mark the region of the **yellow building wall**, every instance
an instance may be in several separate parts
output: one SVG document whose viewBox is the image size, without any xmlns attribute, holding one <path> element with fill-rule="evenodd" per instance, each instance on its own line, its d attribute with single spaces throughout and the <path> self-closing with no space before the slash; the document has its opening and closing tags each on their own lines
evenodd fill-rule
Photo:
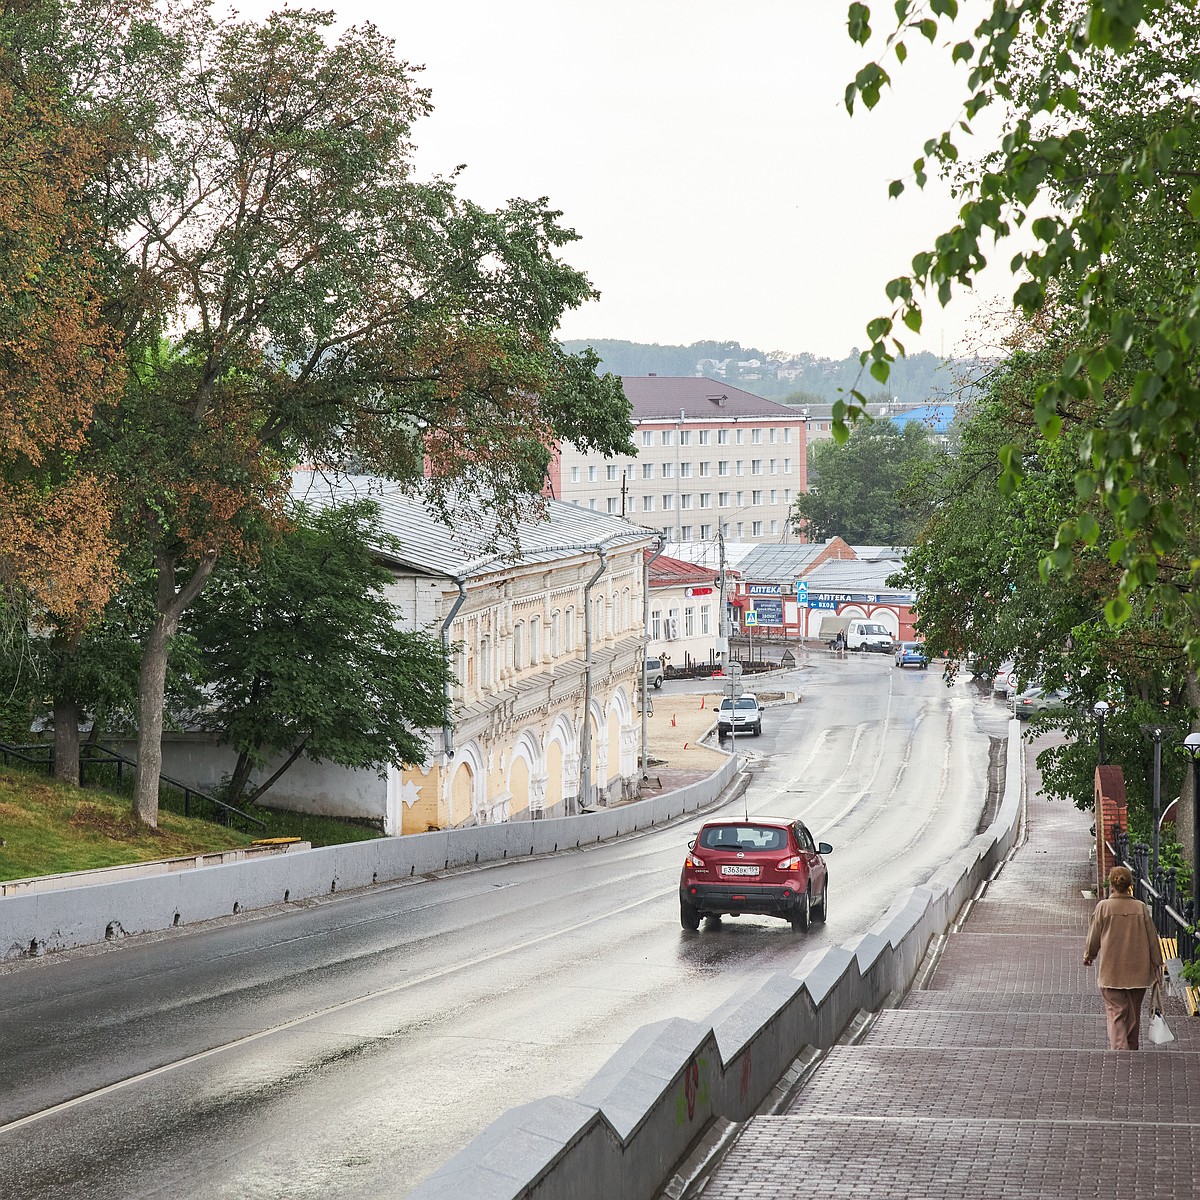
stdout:
<svg viewBox="0 0 1200 1200">
<path fill-rule="evenodd" d="M 443 783 L 443 774 L 440 767 L 435 766 L 426 774 L 416 767 L 407 768 L 401 773 L 401 790 L 415 790 L 416 798 L 411 805 L 400 803 L 401 834 L 422 833 L 443 827 L 443 815 L 440 808 L 440 799 Z"/>
<path fill-rule="evenodd" d="M 527 761 L 522 757 L 517 757 L 513 762 L 509 777 L 509 789 L 511 793 L 510 812 L 514 817 L 527 811 L 529 807 L 529 771 Z"/>
<path fill-rule="evenodd" d="M 621 751 L 620 743 L 621 739 L 620 723 L 618 715 L 615 711 L 609 714 L 608 718 L 607 741 L 607 780 L 603 781 L 606 785 L 620 776 Z"/>
<path fill-rule="evenodd" d="M 452 779 L 450 803 L 449 826 L 453 828 L 469 823 L 473 816 L 472 802 L 474 783 L 474 774 L 469 764 L 461 761 Z"/>
<path fill-rule="evenodd" d="M 547 809 L 552 810 L 563 803 L 563 787 L 562 783 L 563 767 L 563 758 L 561 746 L 557 741 L 552 741 L 547 752 L 547 781 L 545 805 Z"/>
</svg>

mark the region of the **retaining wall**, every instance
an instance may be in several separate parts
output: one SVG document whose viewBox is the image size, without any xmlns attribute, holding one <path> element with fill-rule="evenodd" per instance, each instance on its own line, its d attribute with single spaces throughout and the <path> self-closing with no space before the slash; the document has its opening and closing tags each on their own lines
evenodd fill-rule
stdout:
<svg viewBox="0 0 1200 1200">
<path fill-rule="evenodd" d="M 794 972 L 748 985 L 715 1012 L 708 1025 L 677 1018 L 642 1027 L 573 1099 L 552 1097 L 510 1110 L 410 1194 L 410 1200 L 634 1200 L 654 1197 L 716 1118 L 742 1122 L 754 1113 L 805 1047 L 830 1048 L 858 1010 L 877 1010 L 891 994 L 909 989 L 932 938 L 947 931 L 955 916 L 1010 852 L 1018 836 L 1025 776 L 1020 723 L 1010 721 L 1004 796 L 993 824 L 920 886 L 903 895 L 869 932 L 857 940 L 808 955 Z"/>
<path fill-rule="evenodd" d="M 101 942 L 109 938 L 164 929 L 230 914 L 411 877 L 461 866 L 545 853 L 603 841 L 662 823 L 713 802 L 732 781 L 735 765 L 731 757 L 710 777 L 659 796 L 581 815 L 414 834 L 296 852 L 264 860 L 242 861 L 149 878 L 129 879 L 0 898 L 0 960 Z"/>
</svg>

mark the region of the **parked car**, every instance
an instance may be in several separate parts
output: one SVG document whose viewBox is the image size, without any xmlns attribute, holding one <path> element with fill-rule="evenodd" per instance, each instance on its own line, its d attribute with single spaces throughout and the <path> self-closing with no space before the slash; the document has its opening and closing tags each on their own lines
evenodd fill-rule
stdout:
<svg viewBox="0 0 1200 1200">
<path fill-rule="evenodd" d="M 762 734 L 762 711 L 756 696 L 751 693 L 745 693 L 735 700 L 728 697 L 723 699 L 719 709 L 717 722 L 718 736 L 723 736 L 735 728 L 738 733 L 752 732 L 757 736 Z"/>
<path fill-rule="evenodd" d="M 898 645 L 895 652 L 895 662 L 898 667 L 909 665 L 917 666 L 922 669 L 927 669 L 928 663 L 922 642 L 905 642 Z"/>
<path fill-rule="evenodd" d="M 825 922 L 828 915 L 828 874 L 823 856 L 833 851 L 827 842 L 816 843 L 801 820 L 756 816 L 750 819 L 724 818 L 706 822 L 689 846 L 680 877 L 680 921 L 684 929 L 697 930 L 703 917 L 718 919 L 725 915 L 755 914 L 779 917 L 790 922 L 796 932 L 807 929 L 811 921 Z"/>
<path fill-rule="evenodd" d="M 1023 691 L 1014 697 L 1013 704 L 1014 715 L 1019 719 L 1028 719 L 1041 712 L 1059 712 L 1068 707 L 1068 694 L 1065 689 L 1045 690 L 1040 686 L 1034 686 Z"/>
<path fill-rule="evenodd" d="M 846 635 L 847 648 L 852 651 L 872 651 L 882 653 L 891 653 L 893 649 L 893 639 L 885 626 L 877 622 L 852 618 L 847 626 Z"/>
<path fill-rule="evenodd" d="M 647 685 L 657 689 L 661 688 L 664 680 L 664 669 L 662 659 L 658 657 L 647 657 L 645 661 L 645 674 Z"/>
<path fill-rule="evenodd" d="M 1014 661 L 1007 660 L 1000 665 L 992 679 L 993 695 L 1008 696 L 1010 681 L 1013 681 L 1015 691 L 1014 670 Z"/>
</svg>

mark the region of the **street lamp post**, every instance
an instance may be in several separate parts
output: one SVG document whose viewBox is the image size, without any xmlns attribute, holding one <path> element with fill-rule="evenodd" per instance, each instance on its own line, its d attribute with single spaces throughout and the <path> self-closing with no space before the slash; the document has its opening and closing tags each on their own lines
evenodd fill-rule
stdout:
<svg viewBox="0 0 1200 1200">
<path fill-rule="evenodd" d="M 1098 723 L 1098 765 L 1105 765 L 1106 760 L 1105 755 L 1104 727 L 1106 714 L 1109 710 L 1109 704 L 1103 700 L 1098 700 L 1092 708 Z"/>
<path fill-rule="evenodd" d="M 1192 828 L 1192 884 L 1193 898 L 1192 919 L 1193 923 L 1200 915 L 1200 732 L 1192 732 L 1184 739 L 1183 748 L 1192 761 L 1193 798 Z"/>
<path fill-rule="evenodd" d="M 1160 833 L 1159 829 L 1161 785 L 1161 749 L 1164 726 L 1152 724 L 1141 724 L 1140 729 L 1152 739 L 1154 747 L 1152 787 L 1153 822 L 1152 831 L 1152 842 L 1151 881 L 1156 877 L 1158 868 L 1160 847 Z"/>
</svg>

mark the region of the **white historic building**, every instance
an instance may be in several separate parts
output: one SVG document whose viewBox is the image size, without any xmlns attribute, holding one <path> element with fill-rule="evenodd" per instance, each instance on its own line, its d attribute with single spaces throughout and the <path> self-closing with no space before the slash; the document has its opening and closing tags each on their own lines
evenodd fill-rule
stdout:
<svg viewBox="0 0 1200 1200">
<path fill-rule="evenodd" d="M 390 593 L 406 627 L 438 635 L 453 652 L 452 719 L 446 727 L 427 731 L 431 754 L 425 764 L 376 772 L 298 761 L 262 799 L 265 805 L 371 821 L 393 834 L 564 814 L 632 795 L 638 776 L 637 689 L 643 650 L 644 552 L 658 536 L 617 517 L 548 500 L 544 519 L 519 521 L 515 539 L 492 549 L 478 510 L 466 509 L 452 527 L 435 520 L 420 502 L 387 481 L 359 477 L 330 481 L 300 473 L 293 493 L 307 503 L 321 506 L 369 496 L 379 505 L 379 529 L 399 544 L 380 538 L 379 557 L 394 573 Z M 164 764 L 169 773 L 201 786 L 215 784 L 232 768 L 233 752 L 184 736 L 164 741 Z"/>
</svg>

